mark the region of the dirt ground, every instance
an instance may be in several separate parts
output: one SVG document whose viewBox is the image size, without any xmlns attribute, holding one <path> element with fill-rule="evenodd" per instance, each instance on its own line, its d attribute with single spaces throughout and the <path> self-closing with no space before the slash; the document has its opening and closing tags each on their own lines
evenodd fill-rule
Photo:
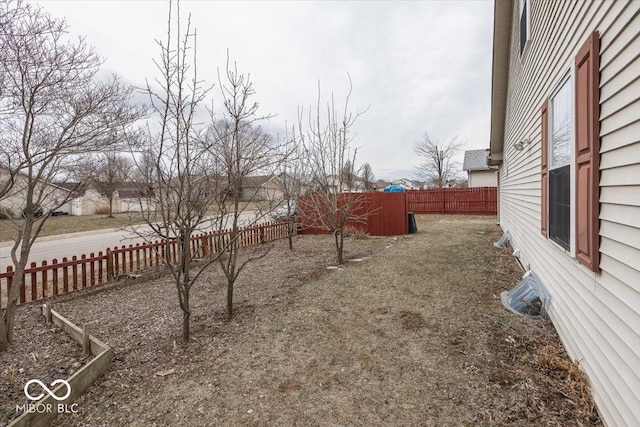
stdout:
<svg viewBox="0 0 640 427">
<path fill-rule="evenodd" d="M 56 310 L 77 324 L 91 322 L 91 333 L 112 346 L 116 354 L 113 367 L 78 401 L 80 413 L 61 415 L 56 425 L 98 426 L 311 425 L 400 425 L 407 426 L 466 425 L 601 425 L 580 371 L 567 358 L 550 323 L 513 315 L 501 306 L 498 292 L 509 289 L 522 274 L 510 253 L 491 246 L 502 234 L 491 217 L 419 216 L 417 235 L 394 238 L 373 237 L 346 241 L 346 265 L 336 271 L 330 237 L 302 236 L 296 238 L 294 252 L 287 250 L 285 241 L 278 242 L 267 256 L 249 265 L 239 278 L 235 294 L 236 314 L 232 321 L 225 321 L 225 287 L 217 267 L 202 275 L 192 297 L 192 341 L 181 344 L 181 315 L 174 286 L 166 278 L 56 304 Z M 3 368 L 26 358 L 28 354 L 0 356 Z M 51 330 L 39 317 L 32 330 Z M 2 394 L 0 408 L 16 406 Z M 13 396 L 20 394 L 23 383 L 15 380 Z M 28 307 L 21 315 L 36 317 Z M 72 363 L 78 363 L 77 356 L 65 356 Z"/>
<path fill-rule="evenodd" d="M 0 425 L 4 425 L 9 420 L 16 417 L 16 405 L 21 405 L 29 403 L 24 393 L 23 388 L 26 383 L 33 379 L 38 379 L 47 385 L 57 379 L 65 379 L 70 376 L 89 360 L 93 356 L 84 356 L 80 347 L 65 333 L 53 324 L 47 325 L 41 313 L 41 305 L 29 305 L 19 309 L 16 316 L 15 341 L 13 346 L 5 353 L 0 353 Z M 30 392 L 35 396 L 41 392 L 34 387 Z"/>
</svg>

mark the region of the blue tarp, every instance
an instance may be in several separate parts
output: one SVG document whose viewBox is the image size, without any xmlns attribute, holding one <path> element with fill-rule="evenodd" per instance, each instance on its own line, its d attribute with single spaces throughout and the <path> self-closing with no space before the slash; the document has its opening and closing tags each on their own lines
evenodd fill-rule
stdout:
<svg viewBox="0 0 640 427">
<path fill-rule="evenodd" d="M 401 192 L 405 191 L 405 188 L 401 185 L 390 185 L 384 188 L 384 192 Z"/>
</svg>

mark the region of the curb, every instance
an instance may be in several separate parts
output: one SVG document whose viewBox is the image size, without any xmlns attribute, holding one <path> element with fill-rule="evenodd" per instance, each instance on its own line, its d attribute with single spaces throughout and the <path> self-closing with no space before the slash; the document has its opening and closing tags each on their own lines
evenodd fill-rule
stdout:
<svg viewBox="0 0 640 427">
<path fill-rule="evenodd" d="M 50 235 L 46 236 L 38 237 L 37 242 L 41 242 L 54 240 L 88 236 L 93 235 L 103 234 L 120 231 L 123 228 L 119 227 L 110 228 L 79 232 L 62 234 Z M 12 241 L 4 241 L 0 243 L 0 248 L 13 246 L 14 242 Z"/>
</svg>

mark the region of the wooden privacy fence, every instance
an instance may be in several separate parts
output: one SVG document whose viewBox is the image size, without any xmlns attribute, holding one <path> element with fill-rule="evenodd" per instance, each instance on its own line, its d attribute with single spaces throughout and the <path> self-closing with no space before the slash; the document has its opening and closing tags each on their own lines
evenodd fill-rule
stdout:
<svg viewBox="0 0 640 427">
<path fill-rule="evenodd" d="M 74 256 L 70 258 L 54 259 L 50 262 L 45 261 L 39 266 L 33 261 L 25 271 L 18 304 L 28 303 L 66 294 L 118 279 L 124 276 L 161 266 L 166 258 L 174 263 L 178 261 L 179 245 L 174 238 L 168 242 L 162 241 L 116 247 L 88 255 Z M 238 229 L 238 238 L 239 247 L 247 247 L 286 238 L 288 223 L 272 222 Z M 232 230 L 193 235 L 190 240 L 192 259 L 200 259 L 223 250 L 231 243 Z M 13 266 L 8 266 L 6 272 L 0 273 L 0 307 L 6 307 L 6 299 L 14 281 Z"/>
<path fill-rule="evenodd" d="M 317 195 L 305 196 L 298 199 L 298 212 L 299 234 L 327 234 L 326 225 L 331 223 L 330 212 L 337 215 L 346 214 L 342 211 L 341 206 L 351 206 L 351 211 L 348 216 L 354 219 L 347 222 L 347 226 L 357 228 L 373 236 L 384 236 L 403 235 L 408 233 L 407 201 L 405 192 L 388 193 L 378 192 L 367 192 L 365 193 L 344 193 L 332 195 Z"/>
<path fill-rule="evenodd" d="M 407 200 L 408 210 L 417 214 L 431 214 L 435 213 L 444 214 L 484 214 L 488 215 L 497 214 L 497 187 L 474 187 L 472 188 L 448 188 L 425 190 L 415 190 L 407 191 Z"/>
<path fill-rule="evenodd" d="M 357 198 L 361 201 L 356 204 L 353 214 L 359 221 L 350 221 L 347 225 L 363 230 L 370 235 L 385 236 L 408 234 L 408 212 L 419 214 L 480 214 L 488 215 L 497 214 L 497 187 L 478 187 L 476 188 L 449 188 L 426 190 L 414 190 L 402 192 L 395 192 L 345 193 L 334 195 L 336 208 L 350 199 Z M 327 215 L 333 209 L 321 205 L 331 203 L 332 199 L 325 195 L 301 197 L 298 202 L 300 234 L 323 234 L 328 233 L 323 225 L 331 222 Z M 319 198 L 319 203 L 314 201 L 314 197 Z M 339 208 L 336 213 L 340 214 Z"/>
</svg>

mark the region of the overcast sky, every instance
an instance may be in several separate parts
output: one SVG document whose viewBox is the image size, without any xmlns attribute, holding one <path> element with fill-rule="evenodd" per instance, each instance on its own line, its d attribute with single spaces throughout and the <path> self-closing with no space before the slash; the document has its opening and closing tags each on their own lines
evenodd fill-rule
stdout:
<svg viewBox="0 0 640 427">
<path fill-rule="evenodd" d="M 415 178 L 418 161 L 413 152 L 413 144 L 426 130 L 433 138 L 442 139 L 457 135 L 466 143 L 466 149 L 487 148 L 489 135 L 493 1 L 488 0 L 403 2 L 399 1 L 247 2 L 183 1 L 181 5 L 183 17 L 190 13 L 198 35 L 198 74 L 212 84 L 217 82 L 217 68 L 225 65 L 227 48 L 241 72 L 251 74 L 261 112 L 277 114 L 264 128 L 274 131 L 296 121 L 298 105 L 309 106 L 316 101 L 318 80 L 325 96 L 334 93 L 338 100 L 347 94 L 349 72 L 353 81 L 352 110 L 370 109 L 356 123 L 353 145 L 359 147 L 358 163 L 369 162 L 377 179 Z M 105 59 L 103 70 L 117 73 L 134 86 L 144 86 L 145 79 L 157 76 L 152 60 L 159 52 L 154 39 L 165 39 L 168 5 L 165 1 L 93 1 L 42 1 L 38 3 L 55 16 L 66 18 L 72 35 L 83 35 Z M 213 90 L 214 105 L 221 97 Z"/>
</svg>

